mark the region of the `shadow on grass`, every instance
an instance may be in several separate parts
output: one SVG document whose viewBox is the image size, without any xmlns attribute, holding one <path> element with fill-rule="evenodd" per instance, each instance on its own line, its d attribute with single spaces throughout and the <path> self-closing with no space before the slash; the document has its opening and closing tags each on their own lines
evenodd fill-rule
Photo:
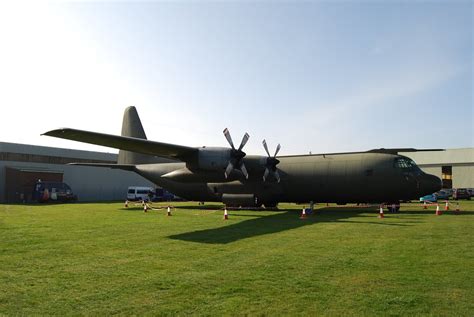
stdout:
<svg viewBox="0 0 474 317">
<path fill-rule="evenodd" d="M 222 204 L 208 204 L 204 205 L 179 205 L 173 206 L 178 209 L 182 209 L 187 210 L 187 209 L 192 210 L 216 210 L 223 209 L 224 205 Z"/>
<path fill-rule="evenodd" d="M 234 242 L 243 239 L 263 235 L 275 233 L 320 223 L 336 222 L 367 223 L 388 226 L 409 226 L 409 224 L 387 223 L 377 222 L 376 217 L 373 222 L 353 221 L 344 220 L 355 216 L 360 217 L 369 217 L 373 218 L 377 216 L 360 215 L 368 210 L 367 209 L 361 210 L 334 210 L 329 212 L 330 208 L 318 209 L 316 214 L 304 219 L 300 219 L 300 211 L 293 209 L 284 209 L 269 215 L 259 215 L 254 213 L 250 215 L 241 213 L 230 213 L 230 217 L 238 216 L 251 217 L 253 218 L 221 227 L 190 232 L 169 236 L 170 239 L 202 243 L 217 244 L 225 244 Z"/>
</svg>

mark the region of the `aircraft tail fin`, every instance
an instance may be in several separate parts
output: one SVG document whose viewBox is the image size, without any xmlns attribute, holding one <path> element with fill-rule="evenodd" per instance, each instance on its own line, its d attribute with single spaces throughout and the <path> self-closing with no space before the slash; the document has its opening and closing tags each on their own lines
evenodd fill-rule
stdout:
<svg viewBox="0 0 474 317">
<path fill-rule="evenodd" d="M 140 119 L 137 111 L 134 106 L 130 106 L 125 109 L 123 118 L 121 136 L 132 137 L 146 140 L 147 138 Z M 120 150 L 119 152 L 117 164 L 128 165 L 147 164 L 156 163 L 162 161 L 154 156 L 133 152 L 124 150 Z"/>
</svg>

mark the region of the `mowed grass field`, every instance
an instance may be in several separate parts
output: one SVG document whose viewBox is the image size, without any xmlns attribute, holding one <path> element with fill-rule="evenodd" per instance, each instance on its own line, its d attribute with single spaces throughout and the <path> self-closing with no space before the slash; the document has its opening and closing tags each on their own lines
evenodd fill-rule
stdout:
<svg viewBox="0 0 474 317">
<path fill-rule="evenodd" d="M 145 212 L 139 207 L 125 209 L 122 203 L 44 205 L 0 205 L 0 314 L 11 315 L 145 315 L 335 315 L 374 316 L 385 315 L 474 316 L 474 202 L 462 201 L 460 216 L 449 212 L 435 217 L 434 207 L 424 211 L 419 204 L 404 204 L 400 213 L 387 215 L 384 219 L 377 219 L 377 207 L 318 205 L 317 212 L 306 220 L 299 219 L 302 206 L 291 204 L 280 204 L 280 211 L 230 210 L 229 220 L 224 221 L 220 204 L 200 206 L 195 203 L 177 203 L 172 216 L 167 218 L 165 210 Z"/>
</svg>

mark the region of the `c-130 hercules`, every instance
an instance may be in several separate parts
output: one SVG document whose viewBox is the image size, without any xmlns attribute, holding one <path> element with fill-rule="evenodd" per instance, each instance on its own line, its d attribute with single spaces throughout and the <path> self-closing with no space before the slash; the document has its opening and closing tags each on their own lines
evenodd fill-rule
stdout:
<svg viewBox="0 0 474 317">
<path fill-rule="evenodd" d="M 75 165 L 116 168 L 135 172 L 156 184 L 185 199 L 197 201 L 220 201 L 229 206 L 257 206 L 274 207 L 280 202 L 295 202 L 376 203 L 397 204 L 401 201 L 414 199 L 438 191 L 441 187 L 441 181 L 438 177 L 424 173 L 410 158 L 396 154 L 400 152 L 419 151 L 414 149 L 379 149 L 362 152 L 277 156 L 280 149 L 278 144 L 274 156 L 270 155 L 265 139 L 262 144 L 268 156 L 248 155 L 242 151 L 250 136 L 245 134 L 239 147 L 235 148 L 229 132 L 226 128 L 223 133 L 232 148 L 216 147 L 190 147 L 147 140 L 144 130 L 135 107 L 128 107 L 124 113 L 121 136 L 65 128 L 49 131 L 45 135 L 120 149 L 117 164 L 85 163 L 71 163 Z"/>
</svg>

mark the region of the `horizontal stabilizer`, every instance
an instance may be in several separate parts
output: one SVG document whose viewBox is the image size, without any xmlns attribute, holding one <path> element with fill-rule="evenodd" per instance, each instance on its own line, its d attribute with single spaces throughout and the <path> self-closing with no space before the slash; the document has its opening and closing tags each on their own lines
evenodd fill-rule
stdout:
<svg viewBox="0 0 474 317">
<path fill-rule="evenodd" d="M 416 152 L 435 151 L 444 151 L 444 149 L 425 149 L 405 148 L 390 148 L 388 149 L 382 148 L 378 149 L 374 149 L 367 152 L 374 153 L 382 153 L 393 154 L 397 154 L 401 152 Z"/>
<path fill-rule="evenodd" d="M 82 166 L 93 167 L 102 167 L 109 168 L 126 170 L 130 171 L 134 171 L 135 169 L 135 165 L 129 164 L 117 164 L 97 163 L 69 163 L 68 165 Z"/>
<path fill-rule="evenodd" d="M 87 143 L 124 150 L 145 154 L 180 160 L 189 155 L 198 151 L 197 148 L 151 141 L 144 139 L 106 134 L 67 128 L 60 129 L 49 131 L 43 134 L 44 135 L 77 141 Z"/>
</svg>

